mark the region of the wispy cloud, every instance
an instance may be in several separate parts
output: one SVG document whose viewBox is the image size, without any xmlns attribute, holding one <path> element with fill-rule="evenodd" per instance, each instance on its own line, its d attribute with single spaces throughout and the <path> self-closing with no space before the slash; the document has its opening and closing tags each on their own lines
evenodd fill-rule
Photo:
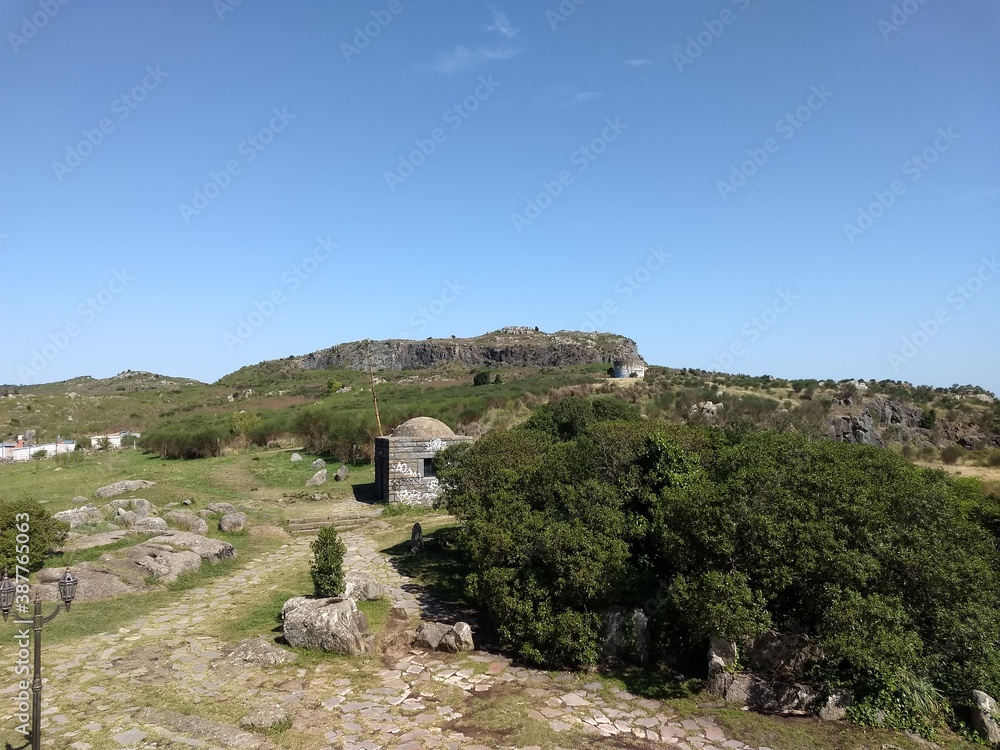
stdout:
<svg viewBox="0 0 1000 750">
<path fill-rule="evenodd" d="M 493 23 L 486 29 L 490 31 L 496 31 L 506 38 L 515 38 L 519 33 L 519 29 L 513 27 L 506 14 L 500 11 L 494 6 L 490 6 L 493 19 Z"/>
<path fill-rule="evenodd" d="M 651 60 L 642 58 L 635 58 L 624 61 L 623 65 L 630 67 L 640 67 L 649 65 L 653 64 Z"/>
<path fill-rule="evenodd" d="M 504 39 L 497 45 L 482 45 L 473 49 L 460 44 L 450 51 L 441 53 L 431 64 L 419 64 L 415 67 L 421 70 L 446 74 L 454 74 L 493 60 L 505 60 L 513 58 L 522 51 L 518 39 L 520 31 L 512 25 L 507 15 L 491 5 L 492 23 L 486 27 L 487 31 L 497 34 Z"/>
<path fill-rule="evenodd" d="M 604 95 L 604 92 L 594 92 L 592 91 L 579 93 L 556 105 L 555 109 L 562 109 L 574 106 L 600 97 Z"/>
</svg>

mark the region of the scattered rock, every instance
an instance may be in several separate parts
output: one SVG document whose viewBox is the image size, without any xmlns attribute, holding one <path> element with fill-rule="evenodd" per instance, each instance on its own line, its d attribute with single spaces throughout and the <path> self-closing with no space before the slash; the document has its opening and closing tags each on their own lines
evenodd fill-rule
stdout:
<svg viewBox="0 0 1000 750">
<path fill-rule="evenodd" d="M 838 691 L 830 695 L 820 709 L 818 715 L 820 719 L 828 721 L 837 721 L 845 719 L 847 715 L 847 709 L 853 705 L 853 699 L 849 694 Z"/>
<path fill-rule="evenodd" d="M 293 453 L 290 458 L 290 461 L 293 463 L 299 462 L 303 460 L 303 457 L 298 453 Z"/>
<path fill-rule="evenodd" d="M 710 423 L 716 421 L 725 404 L 721 403 L 716 404 L 711 401 L 706 401 L 693 405 L 690 410 L 690 415 L 695 416 L 700 415 L 705 421 Z"/>
<path fill-rule="evenodd" d="M 181 531 L 170 531 L 151 539 L 147 543 L 165 544 L 176 548 L 190 550 L 198 554 L 202 560 L 210 562 L 236 557 L 236 549 L 228 542 L 203 536 L 199 534 Z"/>
<path fill-rule="evenodd" d="M 326 463 L 322 458 L 318 458 L 310 464 L 311 468 L 318 470 L 326 467 Z"/>
<path fill-rule="evenodd" d="M 348 470 L 346 465 L 342 465 L 337 471 L 334 476 L 334 480 L 338 482 L 343 481 L 348 477 Z"/>
<path fill-rule="evenodd" d="M 330 498 L 327 493 L 317 493 L 306 496 L 311 500 L 314 501 L 328 501 Z"/>
<path fill-rule="evenodd" d="M 236 512 L 236 508 L 231 504 L 227 502 L 214 502 L 205 506 L 205 510 L 209 511 L 210 513 L 223 515 Z"/>
<path fill-rule="evenodd" d="M 185 506 L 189 506 L 193 505 L 194 501 L 193 498 L 189 498 L 182 501 L 181 504 Z"/>
<path fill-rule="evenodd" d="M 235 649 L 227 655 L 226 661 L 240 661 L 263 666 L 274 666 L 280 664 L 297 662 L 297 655 L 292 652 L 278 646 L 264 636 L 243 641 L 237 645 Z"/>
<path fill-rule="evenodd" d="M 153 486 L 157 483 L 144 480 L 124 480 L 99 488 L 95 493 L 95 497 L 101 499 L 110 498 L 126 492 L 131 492 Z"/>
<path fill-rule="evenodd" d="M 327 480 L 327 470 L 324 468 L 318 471 L 306 482 L 306 486 L 319 486 L 325 484 Z"/>
<path fill-rule="evenodd" d="M 84 562 L 73 565 L 73 572 L 79 581 L 75 601 L 88 601 L 105 599 L 140 592 L 144 587 L 143 579 L 148 574 L 137 569 L 130 575 L 106 570 L 98 563 Z M 37 583 L 31 588 L 45 601 L 59 601 L 58 581 L 64 572 L 65 568 L 44 568 L 36 574 Z"/>
<path fill-rule="evenodd" d="M 356 601 L 365 601 L 382 599 L 386 597 L 385 587 L 371 574 L 359 571 L 346 574 L 344 598 L 350 598 Z"/>
<path fill-rule="evenodd" d="M 104 522 L 104 515 L 102 511 L 95 506 L 87 504 L 81 507 L 60 512 L 53 515 L 54 518 L 68 523 L 71 529 L 84 525 Z"/>
<path fill-rule="evenodd" d="M 164 515 L 164 519 L 174 526 L 183 530 L 199 534 L 205 534 L 208 530 L 208 524 L 204 519 L 199 517 L 192 512 L 187 510 L 171 510 Z"/>
<path fill-rule="evenodd" d="M 169 528 L 167 522 L 161 518 L 153 516 L 149 516 L 136 521 L 134 528 L 137 529 L 151 531 L 165 531 Z"/>
<path fill-rule="evenodd" d="M 444 637 L 451 629 L 448 625 L 436 622 L 423 622 L 417 629 L 417 637 L 415 641 L 415 645 L 430 650 L 436 650 Z"/>
<path fill-rule="evenodd" d="M 109 515 L 120 517 L 122 512 L 126 511 L 133 512 L 137 520 L 158 514 L 158 508 L 146 499 L 135 499 L 120 499 L 112 501 L 103 506 L 102 510 Z"/>
<path fill-rule="evenodd" d="M 1000 723 L 999 719 L 1000 711 L 996 700 L 983 691 L 974 690 L 972 694 L 973 704 L 971 718 L 971 725 L 981 737 L 991 744 L 1000 745 Z"/>
<path fill-rule="evenodd" d="M 224 532 L 229 533 L 242 531 L 245 527 L 247 520 L 246 514 L 241 512 L 232 512 L 225 515 L 219 520 L 219 529 Z"/>
<path fill-rule="evenodd" d="M 283 630 L 286 641 L 293 646 L 328 651 L 350 656 L 367 654 L 372 651 L 374 636 L 370 633 L 367 618 L 358 610 L 354 599 L 333 598 L 313 599 L 305 597 L 296 597 L 287 601 L 282 610 Z"/>
<path fill-rule="evenodd" d="M 438 646 L 439 650 L 453 653 L 457 653 L 463 651 L 471 651 L 475 649 L 471 628 L 466 622 L 459 622 L 452 626 L 449 630 L 442 638 Z"/>
<path fill-rule="evenodd" d="M 249 729 L 271 729 L 278 725 L 288 721 L 288 715 L 284 708 L 279 705 L 269 705 L 259 707 L 249 714 L 241 718 L 239 722 L 241 727 Z"/>
<path fill-rule="evenodd" d="M 195 552 L 188 550 L 178 550 L 168 545 L 148 542 L 127 549 L 125 558 L 141 567 L 150 575 L 156 576 L 161 583 L 170 583 L 174 581 L 183 573 L 199 569 L 202 563 L 200 556 Z M 101 558 L 104 563 L 112 561 Z"/>
</svg>

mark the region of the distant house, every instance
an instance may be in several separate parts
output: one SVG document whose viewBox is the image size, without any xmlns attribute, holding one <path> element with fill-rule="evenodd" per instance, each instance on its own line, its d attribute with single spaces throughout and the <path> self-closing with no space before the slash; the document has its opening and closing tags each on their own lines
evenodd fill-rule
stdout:
<svg viewBox="0 0 1000 750">
<path fill-rule="evenodd" d="M 644 361 L 640 359 L 618 359 L 613 362 L 613 378 L 644 378 L 646 365 Z"/>
<path fill-rule="evenodd" d="M 62 439 L 58 436 L 55 442 L 37 444 L 25 440 L 24 435 L 19 435 L 16 443 L 9 442 L 0 444 L 0 461 L 27 461 L 41 453 L 46 457 L 51 457 L 63 453 L 74 452 L 76 445 L 75 441 Z"/>
<path fill-rule="evenodd" d="M 375 438 L 375 480 L 377 497 L 386 502 L 413 505 L 431 505 L 439 492 L 439 483 L 435 474 L 434 461 L 437 452 L 454 444 L 474 441 L 471 437 L 457 435 L 444 423 L 436 419 L 425 417 L 416 417 L 400 425 L 388 436 Z"/>
<path fill-rule="evenodd" d="M 121 449 L 123 438 L 131 435 L 136 438 L 140 438 L 140 433 L 134 433 L 127 430 L 103 435 L 90 436 L 91 449 L 98 449 L 102 440 L 107 439 L 110 449 L 116 450 Z"/>
</svg>

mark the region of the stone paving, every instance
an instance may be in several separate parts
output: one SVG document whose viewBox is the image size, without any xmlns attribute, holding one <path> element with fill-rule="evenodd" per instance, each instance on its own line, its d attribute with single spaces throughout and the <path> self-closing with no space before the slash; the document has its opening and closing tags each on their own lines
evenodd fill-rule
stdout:
<svg viewBox="0 0 1000 750">
<path fill-rule="evenodd" d="M 482 750 L 514 747 L 499 734 L 478 728 L 475 712 L 493 698 L 533 723 L 532 727 L 553 739 L 549 746 L 566 748 L 601 747 L 603 738 L 613 738 L 617 748 L 677 747 L 682 750 L 753 749 L 727 736 L 712 720 L 679 718 L 663 704 L 610 688 L 585 676 L 525 669 L 493 654 L 450 655 L 412 650 L 387 664 L 336 657 L 307 666 L 262 667 L 224 658 L 234 645 L 198 632 L 210 609 L 223 612 L 249 604 L 260 592 L 277 590 L 282 575 L 309 565 L 309 539 L 298 539 L 247 564 L 239 571 L 208 586 L 183 593 L 174 605 L 138 618 L 128 627 L 46 650 L 46 682 L 43 717 L 43 747 L 56 749 L 87 750 L 102 748 L 295 748 L 299 750 Z M 399 574 L 377 550 L 375 543 L 358 532 L 343 532 L 347 569 L 369 572 L 387 585 L 393 604 L 413 613 L 440 614 L 440 605 Z M 254 734 L 237 728 L 239 717 L 266 703 L 283 707 L 292 721 L 288 733 Z M 163 690 L 185 697 L 190 703 L 183 712 L 158 711 L 157 697 Z"/>
</svg>

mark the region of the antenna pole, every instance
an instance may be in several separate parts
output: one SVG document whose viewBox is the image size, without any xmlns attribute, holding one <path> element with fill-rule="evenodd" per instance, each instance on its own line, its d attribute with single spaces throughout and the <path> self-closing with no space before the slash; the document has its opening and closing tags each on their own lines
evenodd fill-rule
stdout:
<svg viewBox="0 0 1000 750">
<path fill-rule="evenodd" d="M 379 436 L 383 436 L 383 431 L 379 415 L 372 363 L 371 340 L 367 338 L 367 361 L 370 380 L 370 384 L 373 401 L 374 410 L 376 418 Z"/>
</svg>

